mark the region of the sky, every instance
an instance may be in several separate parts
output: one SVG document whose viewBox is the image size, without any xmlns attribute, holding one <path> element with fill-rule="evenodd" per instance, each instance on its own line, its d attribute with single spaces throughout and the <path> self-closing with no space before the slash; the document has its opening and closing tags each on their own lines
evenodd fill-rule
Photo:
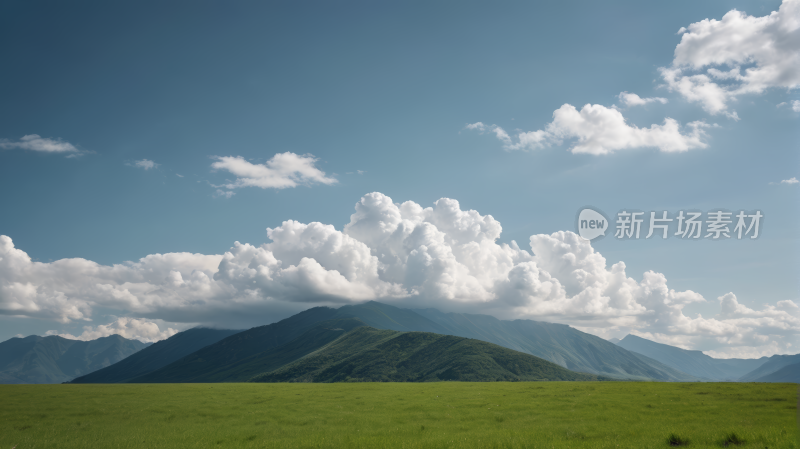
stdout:
<svg viewBox="0 0 800 449">
<path fill-rule="evenodd" d="M 12 0 L 0 4 L 0 305 L 0 340 L 34 334 L 90 339 L 112 334 L 154 342 L 196 325 L 237 328 L 268 324 L 313 306 L 337 306 L 375 300 L 395 305 L 565 323 L 603 338 L 636 335 L 721 358 L 800 353 L 800 200 L 800 0 L 769 1 L 451 2 L 29 2 Z M 600 212 L 609 224 L 605 235 L 590 241 L 578 236 L 578 214 L 586 207 Z M 642 212 L 642 234 L 615 236 L 622 212 Z M 677 234 L 679 213 L 700 212 L 701 238 Z M 716 211 L 730 212 L 727 237 L 707 231 Z M 666 240 L 659 229 L 648 239 L 651 213 L 671 219 Z M 748 227 L 758 214 L 759 223 L 739 238 L 735 229 L 741 212 Z"/>
</svg>

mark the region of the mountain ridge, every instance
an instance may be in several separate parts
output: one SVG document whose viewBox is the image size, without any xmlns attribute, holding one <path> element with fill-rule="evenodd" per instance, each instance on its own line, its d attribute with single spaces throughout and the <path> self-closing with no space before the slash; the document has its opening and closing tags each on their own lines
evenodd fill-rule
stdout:
<svg viewBox="0 0 800 449">
<path fill-rule="evenodd" d="M 273 371 L 253 377 L 250 382 L 419 382 L 442 381 L 487 381 L 598 380 L 597 376 L 573 372 L 540 358 L 482 341 L 449 335 L 413 331 L 407 332 L 377 329 L 369 326 L 362 326 L 353 329 L 317 351 Z"/>
<path fill-rule="evenodd" d="M 89 341 L 67 339 L 59 336 L 30 336 L 22 338 L 15 337 L 0 343 L 0 383 L 9 384 L 29 384 L 60 383 L 114 364 L 130 355 L 151 345 L 135 340 L 130 340 L 115 334 Z"/>
</svg>

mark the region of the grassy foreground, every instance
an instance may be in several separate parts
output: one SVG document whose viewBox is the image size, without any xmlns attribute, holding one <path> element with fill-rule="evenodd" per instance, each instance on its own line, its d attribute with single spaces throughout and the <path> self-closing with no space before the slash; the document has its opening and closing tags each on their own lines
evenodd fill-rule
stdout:
<svg viewBox="0 0 800 449">
<path fill-rule="evenodd" d="M 466 383 L 440 382 L 428 383 L 250 384 L 0 385 L 0 449 L 55 448 L 218 448 L 308 447 L 313 448 L 355 447 L 569 448 L 666 448 L 671 434 L 691 448 L 727 446 L 745 448 L 799 448 L 796 412 L 798 387 L 794 384 L 571 382 Z"/>
</svg>

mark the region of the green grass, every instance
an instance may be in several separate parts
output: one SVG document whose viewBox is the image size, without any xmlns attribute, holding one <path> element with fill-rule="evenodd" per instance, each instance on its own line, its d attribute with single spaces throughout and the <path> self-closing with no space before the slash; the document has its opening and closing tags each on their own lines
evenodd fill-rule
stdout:
<svg viewBox="0 0 800 449">
<path fill-rule="evenodd" d="M 0 449 L 55 448 L 223 448 L 306 447 L 310 448 L 449 447 L 482 448 L 670 448 L 670 441 L 689 442 L 680 447 L 798 448 L 796 384 L 561 382 L 467 383 L 422 383 L 255 384 L 0 385 Z"/>
</svg>

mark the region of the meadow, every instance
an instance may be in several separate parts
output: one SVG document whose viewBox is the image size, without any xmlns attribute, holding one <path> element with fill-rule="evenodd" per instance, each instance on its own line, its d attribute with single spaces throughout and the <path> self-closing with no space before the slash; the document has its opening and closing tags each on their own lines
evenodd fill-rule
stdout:
<svg viewBox="0 0 800 449">
<path fill-rule="evenodd" d="M 438 382 L 434 383 L 379 383 L 291 384 L 283 383 L 59 385 L 0 385 L 0 449 L 57 448 L 376 448 L 668 448 L 671 444 L 687 447 L 798 448 L 797 384 L 605 382 L 512 382 L 482 383 Z"/>
</svg>

